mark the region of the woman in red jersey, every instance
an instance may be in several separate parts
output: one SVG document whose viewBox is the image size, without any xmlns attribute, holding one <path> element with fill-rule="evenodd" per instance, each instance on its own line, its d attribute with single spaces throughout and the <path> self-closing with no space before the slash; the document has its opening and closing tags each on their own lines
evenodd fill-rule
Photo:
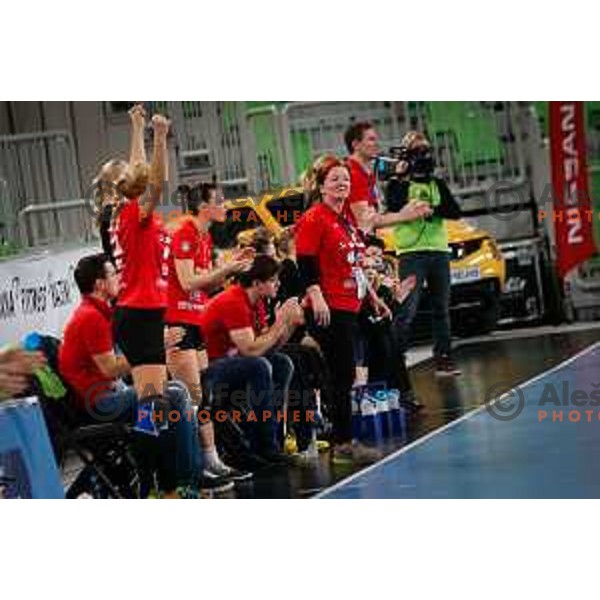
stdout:
<svg viewBox="0 0 600 600">
<path fill-rule="evenodd" d="M 334 392 L 332 411 L 334 458 L 351 458 L 358 462 L 370 462 L 379 458 L 379 453 L 352 441 L 351 391 L 355 376 L 354 344 L 358 331 L 358 314 L 364 299 L 368 296 L 373 299 L 375 309 L 380 312 L 387 309 L 369 294 L 369 288 L 362 266 L 365 247 L 361 234 L 343 215 L 343 208 L 350 192 L 350 175 L 345 163 L 333 156 L 321 158 L 314 170 L 314 199 L 319 201 L 303 215 L 296 228 L 296 249 L 298 266 L 303 283 L 307 290 L 307 301 L 314 317 L 313 335 L 320 345 L 330 370 Z"/>
<path fill-rule="evenodd" d="M 196 406 L 200 406 L 202 400 L 200 374 L 209 365 L 200 329 L 200 319 L 211 292 L 221 287 L 228 277 L 251 267 L 254 252 L 247 250 L 239 253 L 218 269 L 213 266 L 213 243 L 209 229 L 212 222 L 225 222 L 226 212 L 215 184 L 202 184 L 190 189 L 182 189 L 184 207 L 187 213 L 176 225 L 169 243 L 167 308 L 165 319 L 167 326 L 184 332 L 183 340 L 174 348 L 167 351 L 167 365 L 172 376 L 186 385 Z M 207 481 L 222 478 L 239 480 L 247 476 L 224 464 L 216 452 L 213 423 L 210 421 L 200 426 L 200 438 L 204 456 L 204 476 Z"/>
<path fill-rule="evenodd" d="M 155 115 L 151 121 L 154 134 L 152 163 L 148 166 L 144 143 L 145 111 L 138 103 L 130 112 L 132 130 L 130 162 L 112 161 L 103 166 L 95 182 L 101 194 L 104 206 L 111 197 L 114 204 L 110 222 L 110 240 L 112 256 L 120 277 L 120 287 L 114 319 L 115 340 L 132 368 L 132 378 L 140 403 L 147 404 L 154 402 L 161 403 L 167 378 L 163 318 L 166 305 L 166 282 L 163 270 L 163 257 L 167 240 L 160 221 L 154 210 L 160 200 L 163 186 L 168 177 L 167 160 L 167 137 L 170 123 L 164 116 Z"/>
</svg>

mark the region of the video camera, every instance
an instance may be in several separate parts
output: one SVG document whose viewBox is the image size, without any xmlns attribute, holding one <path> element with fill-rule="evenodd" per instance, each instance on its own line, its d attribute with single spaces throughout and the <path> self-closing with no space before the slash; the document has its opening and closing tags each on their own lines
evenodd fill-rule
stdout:
<svg viewBox="0 0 600 600">
<path fill-rule="evenodd" d="M 397 173 L 396 168 L 399 163 L 405 162 L 408 166 L 404 176 L 429 176 L 433 174 L 435 167 L 435 160 L 432 147 L 424 146 L 410 149 L 405 146 L 393 146 L 386 155 L 380 155 L 375 160 L 374 170 L 379 180 L 388 181 L 392 178 L 402 176 Z"/>
</svg>

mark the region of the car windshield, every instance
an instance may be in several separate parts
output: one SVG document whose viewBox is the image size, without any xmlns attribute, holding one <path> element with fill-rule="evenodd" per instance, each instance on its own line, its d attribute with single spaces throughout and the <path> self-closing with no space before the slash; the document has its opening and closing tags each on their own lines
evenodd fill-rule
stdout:
<svg viewBox="0 0 600 600">
<path fill-rule="evenodd" d="M 225 223 L 212 223 L 211 232 L 215 248 L 223 250 L 230 249 L 236 245 L 238 235 L 246 230 L 255 229 L 263 224 L 261 218 L 253 208 L 243 207 L 245 208 L 232 208 L 227 211 L 227 217 Z M 268 203 L 268 210 L 282 228 L 290 227 L 297 222 L 304 211 L 304 196 L 295 191 L 291 191 L 280 197 L 276 197 Z"/>
<path fill-rule="evenodd" d="M 261 219 L 254 209 L 250 208 L 236 208 L 227 211 L 227 217 L 225 223 L 213 223 L 211 227 L 211 233 L 215 247 L 222 250 L 229 249 L 235 246 L 237 241 L 237 237 L 240 233 L 249 229 L 255 229 L 261 225 Z"/>
<path fill-rule="evenodd" d="M 304 195 L 296 192 L 292 193 L 290 192 L 284 196 L 273 200 L 268 205 L 268 209 L 273 216 L 282 227 L 288 227 L 294 225 L 299 219 L 305 209 L 304 204 Z"/>
</svg>

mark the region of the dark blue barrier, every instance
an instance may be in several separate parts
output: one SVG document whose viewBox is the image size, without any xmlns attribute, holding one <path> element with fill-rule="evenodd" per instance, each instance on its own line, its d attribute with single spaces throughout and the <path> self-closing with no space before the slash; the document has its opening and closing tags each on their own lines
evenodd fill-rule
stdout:
<svg viewBox="0 0 600 600">
<path fill-rule="evenodd" d="M 26 399 L 0 402 L 0 498 L 64 499 L 64 491 L 61 480 L 61 476 L 54 457 L 40 405 L 35 397 Z"/>
</svg>

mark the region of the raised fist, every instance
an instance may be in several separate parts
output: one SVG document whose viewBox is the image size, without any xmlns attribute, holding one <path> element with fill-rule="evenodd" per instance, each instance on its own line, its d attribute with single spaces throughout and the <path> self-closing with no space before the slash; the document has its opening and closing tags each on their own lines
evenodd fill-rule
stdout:
<svg viewBox="0 0 600 600">
<path fill-rule="evenodd" d="M 170 121 L 164 115 L 157 114 L 152 117 L 152 125 L 155 135 L 161 135 L 165 136 L 168 134 L 170 126 Z"/>
<path fill-rule="evenodd" d="M 129 111 L 129 115 L 131 120 L 134 127 L 140 128 L 144 129 L 146 118 L 146 112 L 144 108 L 142 103 L 136 103 Z"/>
</svg>

